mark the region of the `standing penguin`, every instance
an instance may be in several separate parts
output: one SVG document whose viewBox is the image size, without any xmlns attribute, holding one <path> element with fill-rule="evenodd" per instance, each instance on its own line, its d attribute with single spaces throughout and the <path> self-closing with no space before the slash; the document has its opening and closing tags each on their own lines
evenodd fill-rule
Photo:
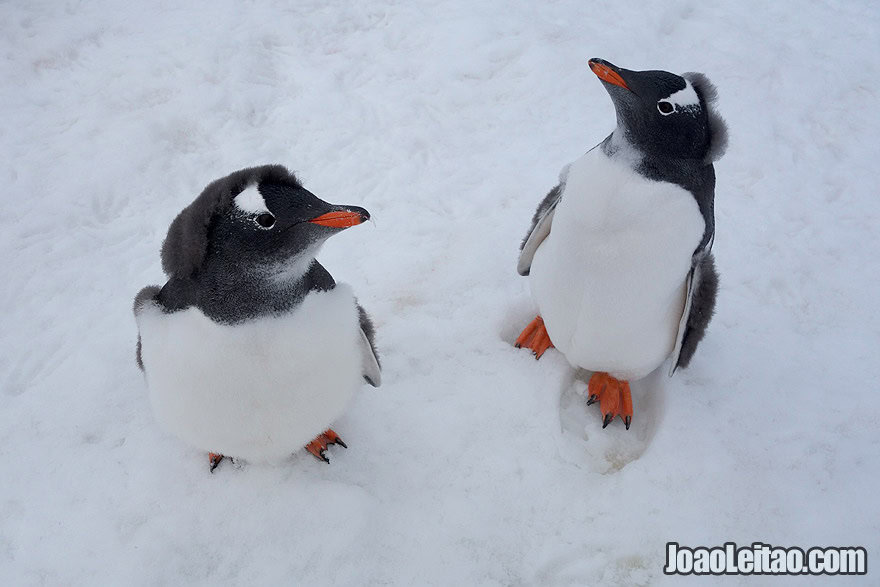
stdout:
<svg viewBox="0 0 880 587">
<path fill-rule="evenodd" d="M 529 277 L 531 290 L 540 312 L 518 337 L 515 346 L 531 348 L 538 359 L 551 345 L 559 349 L 572 365 L 594 371 L 588 383 L 588 405 L 599 400 L 605 428 L 618 414 L 629 429 L 633 413 L 629 381 L 643 378 L 671 357 L 670 377 L 677 367 L 687 367 L 714 311 L 718 280 L 711 251 L 714 234 L 714 199 L 715 177 L 713 162 L 722 156 L 727 144 L 726 124 L 714 109 L 716 90 L 705 76 L 696 72 L 678 75 L 663 71 L 629 71 L 597 58 L 588 62 L 607 90 L 616 109 L 617 127 L 605 140 L 562 170 L 559 184 L 541 201 L 521 249 L 517 272 Z"/>
<path fill-rule="evenodd" d="M 380 385 L 380 367 L 374 344 L 374 328 L 365 311 L 357 303 L 350 286 L 338 284 L 315 257 L 325 239 L 370 217 L 362 207 L 329 205 L 305 189 L 293 174 L 280 165 L 242 169 L 212 183 L 173 220 L 162 248 L 162 266 L 169 279 L 163 287 L 147 286 L 135 298 L 134 311 L 138 327 L 137 362 L 145 374 L 156 418 L 186 442 L 209 452 L 211 472 L 226 455 L 262 461 L 279 460 L 303 445 L 315 456 L 329 463 L 325 452 L 329 444 L 347 445 L 328 427 L 340 415 L 363 379 L 374 386 Z"/>
</svg>

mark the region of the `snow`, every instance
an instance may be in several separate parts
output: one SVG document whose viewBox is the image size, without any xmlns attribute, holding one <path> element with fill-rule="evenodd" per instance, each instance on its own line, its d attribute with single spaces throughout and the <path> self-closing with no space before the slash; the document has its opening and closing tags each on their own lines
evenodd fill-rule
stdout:
<svg viewBox="0 0 880 587">
<path fill-rule="evenodd" d="M 865 545 L 869 553 L 869 582 L 880 550 L 878 348 L 880 338 L 877 183 L 880 10 L 875 3 L 802 2 L 798 6 L 754 0 L 638 2 L 396 2 L 197 3 L 13 2 L 0 4 L 0 181 L 0 250 L 4 315 L 0 338 L 0 575 L 4 584 L 662 584 L 666 541 L 692 546 L 760 541 L 781 545 Z M 384 368 L 382 388 L 365 387 L 334 427 L 350 448 L 331 447 L 329 466 L 300 451 L 278 466 L 222 464 L 211 476 L 206 455 L 165 434 L 152 416 L 144 380 L 135 365 L 132 297 L 143 285 L 162 282 L 158 248 L 170 221 L 208 182 L 241 167 L 272 162 L 297 170 L 306 187 L 327 201 L 365 206 L 376 221 L 331 238 L 318 257 L 338 280 L 348 282 L 376 321 Z M 511 342 L 535 314 L 526 280 L 516 274 L 517 248 L 536 206 L 564 166 L 606 136 L 615 123 L 612 103 L 586 63 L 596 55 L 625 68 L 705 72 L 717 86 L 732 142 L 718 172 L 716 258 L 722 281 L 717 314 L 690 368 L 669 379 L 658 371 L 633 386 L 635 417 L 628 433 L 619 420 L 603 431 L 597 408 L 584 406 L 585 383 L 553 349 L 537 362 Z M 823 584 L 828 580 L 796 578 L 774 584 Z"/>
</svg>

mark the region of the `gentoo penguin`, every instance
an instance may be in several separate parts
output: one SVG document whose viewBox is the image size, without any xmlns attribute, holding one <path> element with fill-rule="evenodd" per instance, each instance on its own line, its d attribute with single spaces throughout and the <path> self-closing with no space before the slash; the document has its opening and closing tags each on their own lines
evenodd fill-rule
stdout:
<svg viewBox="0 0 880 587">
<path fill-rule="evenodd" d="M 282 165 L 242 169 L 212 183 L 172 221 L 161 250 L 162 267 L 169 279 L 163 287 L 147 286 L 135 297 L 134 310 L 138 328 L 137 362 L 145 375 L 155 416 L 170 431 L 192 445 L 209 453 L 211 472 L 225 456 L 268 462 L 282 458 L 304 445 L 313 455 L 329 463 L 325 452 L 329 443 L 346 446 L 329 425 L 341 414 L 363 379 L 374 386 L 380 385 L 380 365 L 374 345 L 374 327 L 348 285 L 339 284 L 314 257 L 326 239 L 344 229 L 369 219 L 369 213 L 361 207 L 331 205 L 312 194 Z"/>
<path fill-rule="evenodd" d="M 517 272 L 529 277 L 530 287 L 540 313 L 517 338 L 515 346 L 531 348 L 537 358 L 554 345 L 573 366 L 593 371 L 588 384 L 588 405 L 599 401 L 605 427 L 619 414 L 629 429 L 633 413 L 629 381 L 641 379 L 671 357 L 670 377 L 677 367 L 687 367 L 714 312 L 718 280 L 711 251 L 714 235 L 714 162 L 723 154 L 728 139 L 725 123 L 715 110 L 716 90 L 705 76 L 696 72 L 677 75 L 663 71 L 629 71 L 597 58 L 588 62 L 610 95 L 616 111 L 617 126 L 606 139 L 561 171 L 559 182 L 540 203 L 522 245 Z"/>
</svg>

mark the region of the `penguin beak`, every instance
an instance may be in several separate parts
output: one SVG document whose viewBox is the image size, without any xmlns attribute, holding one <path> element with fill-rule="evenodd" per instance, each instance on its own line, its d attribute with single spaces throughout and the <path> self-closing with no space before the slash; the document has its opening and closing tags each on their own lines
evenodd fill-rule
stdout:
<svg viewBox="0 0 880 587">
<path fill-rule="evenodd" d="M 346 207 L 339 206 L 329 212 L 320 215 L 309 220 L 309 222 L 322 226 L 339 229 L 343 229 L 354 226 L 369 220 L 370 216 L 369 212 L 362 208 L 354 206 Z"/>
<path fill-rule="evenodd" d="M 608 62 L 601 59 L 594 58 L 589 60 L 589 68 L 604 82 L 618 86 L 631 91 L 622 77 L 619 72 L 619 68 Z"/>
</svg>

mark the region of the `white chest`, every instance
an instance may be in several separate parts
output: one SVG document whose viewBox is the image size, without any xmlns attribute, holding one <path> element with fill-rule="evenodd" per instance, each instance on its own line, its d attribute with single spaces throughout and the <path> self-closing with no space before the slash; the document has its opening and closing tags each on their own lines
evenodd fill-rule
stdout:
<svg viewBox="0 0 880 587">
<path fill-rule="evenodd" d="M 684 304 L 685 284 L 693 253 L 703 235 L 704 223 L 694 196 L 677 185 L 649 180 L 632 172 L 628 166 L 610 159 L 597 147 L 571 166 L 562 199 L 555 211 L 551 232 L 536 252 L 531 269 L 530 284 L 553 343 L 574 365 L 593 370 L 609 372 L 624 379 L 640 378 L 659 366 L 672 350 Z"/>
<path fill-rule="evenodd" d="M 236 325 L 217 324 L 194 307 L 167 315 L 155 306 L 147 306 L 137 315 L 145 372 L 155 415 L 170 431 L 202 450 L 255 460 L 278 460 L 296 451 L 329 426 L 340 415 L 356 389 L 361 385 L 360 331 L 354 298 L 349 286 L 339 285 L 332 291 L 309 294 L 297 308 L 283 316 L 259 319 Z"/>
</svg>

